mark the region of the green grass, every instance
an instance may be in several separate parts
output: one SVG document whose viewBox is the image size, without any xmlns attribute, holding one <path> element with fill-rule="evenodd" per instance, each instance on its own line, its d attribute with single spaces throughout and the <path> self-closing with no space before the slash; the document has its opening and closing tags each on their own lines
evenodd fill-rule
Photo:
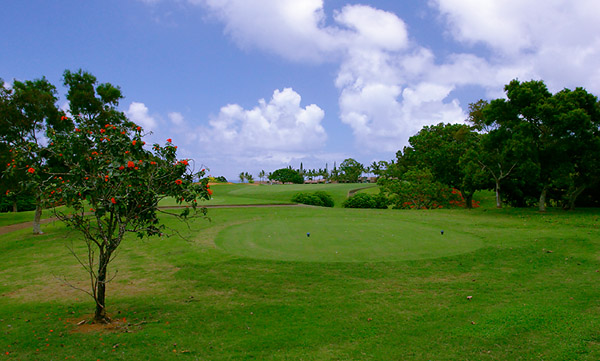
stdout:
<svg viewBox="0 0 600 361">
<path fill-rule="evenodd" d="M 543 215 L 532 209 L 493 209 L 419 211 L 331 209 L 309 207 L 225 209 L 209 209 L 210 222 L 197 219 L 188 228 L 171 219 L 165 219 L 169 226 L 179 229 L 187 239 L 175 237 L 146 240 L 127 238 L 110 269 L 120 271 L 108 286 L 108 312 L 121 322 L 117 332 L 79 332 L 75 322 L 91 315 L 94 306 L 88 296 L 58 281 L 63 276 L 80 287 L 87 287 L 87 279 L 65 247 L 73 241 L 77 252 L 84 252 L 75 235 L 58 223 L 44 227 L 45 234 L 34 238 L 25 230 L 0 236 L 0 353 L 6 360 L 250 360 L 600 360 L 600 256 L 600 210 L 550 211 Z M 254 199 L 257 195 L 241 185 L 231 187 L 227 197 Z M 264 196 L 271 202 L 290 190 Z M 264 185 L 253 192 L 275 190 Z"/>
<path fill-rule="evenodd" d="M 293 195 L 299 192 L 313 192 L 321 190 L 329 193 L 335 201 L 335 207 L 341 207 L 342 202 L 346 199 L 349 191 L 355 189 L 366 187 L 371 187 L 372 185 L 356 183 L 349 183 L 347 184 L 312 184 L 290 185 L 268 185 L 246 184 L 219 184 L 211 186 L 213 193 L 212 199 L 204 204 L 209 205 L 247 205 L 270 204 L 289 204 Z M 176 201 L 168 199 L 163 201 L 160 205 L 164 206 L 175 205 Z"/>
</svg>

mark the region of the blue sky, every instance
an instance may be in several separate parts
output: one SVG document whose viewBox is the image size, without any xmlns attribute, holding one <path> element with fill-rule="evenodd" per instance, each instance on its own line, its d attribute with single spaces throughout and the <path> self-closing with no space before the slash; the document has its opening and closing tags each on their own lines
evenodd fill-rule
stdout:
<svg viewBox="0 0 600 361">
<path fill-rule="evenodd" d="M 9 84 L 14 80 L 28 80 L 45 76 L 59 88 L 61 106 L 67 106 L 61 79 L 64 69 L 89 71 L 101 81 L 120 86 L 125 96 L 119 107 L 151 133 L 149 143 L 171 138 L 179 147 L 181 157 L 190 158 L 211 169 L 211 173 L 235 180 L 240 172 L 272 171 L 285 166 L 320 168 L 351 157 L 367 164 L 379 160 L 390 160 L 423 125 L 464 121 L 469 102 L 503 96 L 503 85 L 514 79 L 543 79 L 552 91 L 580 86 L 600 95 L 600 3 L 596 0 L 364 0 L 106 0 L 100 1 L 60 0 L 3 1 L 0 11 L 3 35 L 0 39 L 0 77 Z"/>
</svg>

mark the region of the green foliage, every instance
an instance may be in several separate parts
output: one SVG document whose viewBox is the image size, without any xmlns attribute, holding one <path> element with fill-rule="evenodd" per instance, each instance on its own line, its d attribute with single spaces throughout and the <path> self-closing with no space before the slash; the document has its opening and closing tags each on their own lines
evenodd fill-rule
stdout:
<svg viewBox="0 0 600 361">
<path fill-rule="evenodd" d="M 298 193 L 293 196 L 291 200 L 292 202 L 323 207 L 334 207 L 334 201 L 332 197 L 329 193 L 322 191 L 315 191 L 317 192 L 310 193 L 304 192 Z"/>
<path fill-rule="evenodd" d="M 158 216 L 158 204 L 161 199 L 168 197 L 174 198 L 178 204 L 185 203 L 189 205 L 180 212 L 179 217 L 186 218 L 197 206 L 197 201 L 210 198 L 212 191 L 208 188 L 206 179 L 196 181 L 204 176 L 204 170 L 194 175 L 190 170 L 188 159 L 177 160 L 176 149 L 169 138 L 165 146 L 154 144 L 151 151 L 144 147 L 143 130 L 115 108 L 121 96 L 119 89 L 109 84 L 96 85 L 96 79 L 91 74 L 80 71 L 76 73 L 66 71 L 64 76 L 70 102 L 70 112 L 75 115 L 72 120 L 63 115 L 57 124 L 67 126 L 47 128 L 48 147 L 40 147 L 35 140 L 30 142 L 28 150 L 34 149 L 45 156 L 37 163 L 30 163 L 24 167 L 24 182 L 37 191 L 37 198 L 48 206 L 67 205 L 61 209 L 55 208 L 55 215 L 69 226 L 81 233 L 88 252 L 86 256 L 77 256 L 79 262 L 89 274 L 91 282 L 90 294 L 96 302 L 95 320 L 106 321 L 105 292 L 108 276 L 108 266 L 126 234 L 135 232 L 139 237 L 162 235 L 166 228 Z M 13 152 L 17 162 L 26 162 L 27 158 L 14 153 L 24 153 L 23 147 L 18 151 Z M 45 110 L 32 118 L 35 122 L 48 114 Z M 25 100 L 23 110 L 38 109 L 28 105 Z M 53 104 L 54 99 L 51 95 L 46 102 Z M 8 167 L 12 171 L 17 171 L 22 167 Z"/>
<path fill-rule="evenodd" d="M 268 178 L 272 181 L 276 181 L 280 182 L 284 184 L 286 183 L 303 184 L 304 180 L 303 176 L 297 171 L 289 168 L 283 168 L 274 171 L 270 174 Z"/>
<path fill-rule="evenodd" d="M 473 106 L 471 120 L 481 128 L 489 130 L 490 141 L 484 152 L 483 164 L 499 184 L 502 173 L 507 174 L 512 170 L 511 177 L 504 189 L 508 199 L 512 198 L 514 204 L 521 205 L 527 204 L 536 194 L 540 211 L 544 211 L 547 201 L 561 202 L 568 208 L 573 209 L 578 195 L 586 188 L 595 186 L 600 179 L 600 170 L 597 165 L 600 161 L 600 104 L 597 97 L 580 88 L 573 91 L 566 89 L 552 95 L 542 81 L 520 82 L 514 79 L 505 88 L 507 99 L 496 99 L 487 104 L 481 102 Z"/>
<path fill-rule="evenodd" d="M 387 209 L 389 202 L 387 197 L 383 193 L 373 194 L 361 193 L 357 193 L 347 199 L 343 203 L 343 208 L 366 208 Z"/>
<path fill-rule="evenodd" d="M 21 193 L 17 194 L 13 194 L 9 193 L 8 195 L 4 194 L 0 194 L 0 212 L 12 212 L 15 204 L 18 211 L 30 211 L 36 209 L 36 201 L 35 197 L 31 194 Z"/>
<path fill-rule="evenodd" d="M 353 183 L 357 183 L 360 176 L 365 170 L 364 166 L 361 163 L 351 158 L 346 159 L 340 164 L 336 178 L 336 180 L 342 182 Z"/>
<path fill-rule="evenodd" d="M 479 163 L 477 162 L 479 135 L 468 126 L 461 124 L 445 124 L 441 123 L 436 125 L 423 127 L 418 133 L 409 139 L 410 147 L 405 147 L 403 151 L 397 153 L 397 164 L 402 166 L 401 171 L 406 171 L 411 167 L 428 168 L 436 180 L 447 187 L 459 189 L 464 193 L 468 200 L 466 204 L 470 208 L 472 196 L 475 191 L 487 185 L 482 176 L 483 172 Z M 400 172 L 399 178 L 403 177 Z"/>
<path fill-rule="evenodd" d="M 464 200 L 458 190 L 452 189 L 436 180 L 431 171 L 427 168 L 418 168 L 414 167 L 404 173 L 403 179 L 382 179 L 380 183 L 382 190 L 388 197 L 394 208 L 409 209 L 435 209 L 453 206 L 464 206 Z"/>
</svg>

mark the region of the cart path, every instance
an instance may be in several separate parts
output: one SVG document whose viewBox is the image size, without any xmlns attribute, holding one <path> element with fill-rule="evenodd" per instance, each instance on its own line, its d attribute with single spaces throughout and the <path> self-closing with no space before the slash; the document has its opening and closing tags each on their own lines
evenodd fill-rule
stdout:
<svg viewBox="0 0 600 361">
<path fill-rule="evenodd" d="M 205 205 L 204 208 L 249 208 L 272 207 L 306 207 L 306 205 L 300 204 L 293 204 L 287 203 L 285 204 L 267 204 L 245 205 Z M 0 227 L 0 235 L 24 229 L 33 227 L 33 221 L 29 221 Z M 47 218 L 40 220 L 41 224 L 50 223 L 57 220 L 57 218 L 53 217 L 51 218 Z M 186 206 L 172 206 L 168 207 L 158 207 L 164 209 L 172 209 L 183 208 Z"/>
</svg>

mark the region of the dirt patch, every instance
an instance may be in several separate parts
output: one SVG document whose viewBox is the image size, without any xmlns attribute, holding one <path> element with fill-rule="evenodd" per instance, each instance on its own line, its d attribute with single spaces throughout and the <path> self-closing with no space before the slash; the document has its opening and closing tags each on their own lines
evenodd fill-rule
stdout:
<svg viewBox="0 0 600 361">
<path fill-rule="evenodd" d="M 107 323 L 93 321 L 93 315 L 90 314 L 84 317 L 65 320 L 65 324 L 72 326 L 70 333 L 81 333 L 85 334 L 92 333 L 129 333 L 138 331 L 145 322 L 143 321 L 135 323 L 130 322 L 125 318 L 117 318 L 118 314 L 114 317 L 110 317 L 112 321 Z"/>
</svg>

